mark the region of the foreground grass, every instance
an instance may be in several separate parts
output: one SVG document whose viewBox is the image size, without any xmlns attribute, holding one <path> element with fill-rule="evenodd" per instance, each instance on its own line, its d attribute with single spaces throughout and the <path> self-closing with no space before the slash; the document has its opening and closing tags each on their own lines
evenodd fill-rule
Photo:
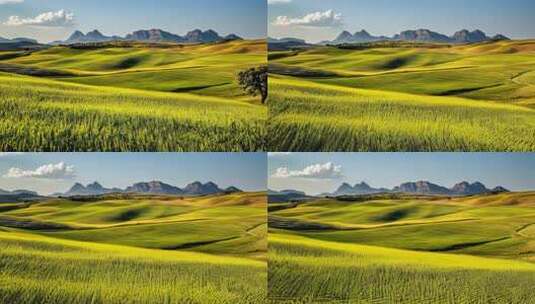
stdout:
<svg viewBox="0 0 535 304">
<path fill-rule="evenodd" d="M 264 41 L 254 40 L 215 44 L 186 46 L 173 44 L 150 45 L 139 43 L 120 45 L 109 44 L 98 48 L 78 49 L 66 47 L 54 47 L 34 52 L 0 53 L 0 93 L 0 151 L 191 151 L 199 152 L 208 151 L 265 151 L 267 108 L 260 104 L 259 98 L 248 96 L 239 86 L 236 79 L 237 72 L 255 66 L 264 65 L 266 60 L 266 49 Z"/>
<path fill-rule="evenodd" d="M 410 251 L 369 246 L 322 241 L 270 232 L 269 273 L 269 298 L 272 303 L 532 303 L 535 299 L 535 293 L 531 287 L 535 282 L 535 265 L 527 262 L 493 259 L 470 256 Z"/>
<path fill-rule="evenodd" d="M 0 136 L 2 140 L 0 150 L 5 151 L 201 151 L 258 151 L 264 148 L 266 108 L 248 103 L 215 97 L 142 91 L 127 89 L 98 87 L 63 83 L 52 80 L 0 73 Z"/>
<path fill-rule="evenodd" d="M 535 282 L 534 245 L 535 215 L 534 192 L 523 192 L 453 198 L 410 195 L 402 195 L 396 198 L 386 198 L 380 195 L 354 201 L 325 198 L 281 206 L 277 211 L 270 212 L 269 251 L 269 281 L 270 299 L 272 303 L 529 303 L 535 302 L 535 291 L 529 286 Z"/>
<path fill-rule="evenodd" d="M 174 252 L 62 240 L 16 232 L 0 232 L 0 303 L 245 303 L 262 303 L 266 294 L 265 283 L 266 278 L 265 263 L 247 259 L 216 256 L 198 253 Z"/>
<path fill-rule="evenodd" d="M 271 151 L 485 151 L 535 151 L 535 86 L 533 74 L 535 67 L 535 41 L 508 41 L 438 48 L 414 47 L 373 48 L 360 50 L 349 50 L 332 47 L 318 47 L 297 52 L 282 52 L 270 54 L 270 92 L 269 147 Z"/>
<path fill-rule="evenodd" d="M 270 91 L 269 148 L 273 151 L 531 151 L 535 150 L 535 110 L 518 106 L 466 99 L 457 97 L 422 96 L 403 93 L 357 89 L 334 85 L 329 85 L 283 77 L 271 77 L 270 82 Z"/>
<path fill-rule="evenodd" d="M 194 197 L 150 195 L 109 195 L 75 200 L 60 198 L 28 203 L 0 204 L 0 303 L 244 303 L 263 303 L 266 297 L 266 267 L 267 233 L 265 192 Z"/>
</svg>

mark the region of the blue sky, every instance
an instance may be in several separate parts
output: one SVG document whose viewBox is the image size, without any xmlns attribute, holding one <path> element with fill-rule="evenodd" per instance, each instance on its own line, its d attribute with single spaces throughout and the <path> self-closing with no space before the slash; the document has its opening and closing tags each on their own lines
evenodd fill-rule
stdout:
<svg viewBox="0 0 535 304">
<path fill-rule="evenodd" d="M 195 28 L 206 29 L 211 28 L 223 34 L 235 33 L 246 38 L 265 38 L 267 29 L 266 13 L 267 7 L 266 0 L 160 0 L 156 1 L 142 0 L 93 0 L 89 1 L 75 0 L 0 0 L 0 37 L 11 38 L 23 36 L 37 39 L 42 42 L 64 39 L 74 30 L 80 30 L 85 32 L 97 29 L 108 35 L 124 35 L 135 30 L 144 29 L 158 28 L 182 35 Z M 57 20 L 68 21 L 61 23 L 54 23 L 54 26 L 41 26 L 34 22 L 37 16 L 49 12 L 56 13 L 63 10 L 67 14 L 73 14 L 65 19 L 61 14 L 51 17 Z M 18 16 L 18 20 L 29 20 L 32 25 L 5 25 L 18 23 L 8 22 L 11 16 Z M 42 17 L 39 21 L 44 25 Z"/>
<path fill-rule="evenodd" d="M 375 187 L 386 187 L 391 188 L 404 182 L 426 180 L 449 187 L 460 181 L 474 182 L 478 181 L 482 182 L 490 188 L 500 185 L 514 191 L 535 190 L 535 153 L 528 154 L 516 153 L 301 153 L 281 154 L 270 154 L 268 165 L 269 178 L 268 183 L 269 188 L 274 190 L 293 189 L 305 191 L 310 194 L 317 194 L 325 192 L 331 192 L 343 182 L 354 184 L 364 181 Z"/>
<path fill-rule="evenodd" d="M 426 28 L 450 35 L 456 31 L 465 28 L 471 30 L 480 29 L 492 35 L 499 33 L 515 38 L 535 38 L 535 0 L 451 0 L 447 1 L 431 0 L 414 0 L 408 1 L 386 0 L 269 0 L 269 35 L 278 38 L 288 36 L 302 38 L 312 42 L 324 40 L 331 40 L 344 29 L 353 32 L 364 29 L 375 35 L 384 35 L 391 36 L 403 30 L 410 29 Z M 313 21 L 323 26 L 306 26 L 304 22 L 299 22 L 304 16 L 318 12 L 324 12 L 332 10 L 333 14 L 324 14 L 317 18 L 308 19 L 309 23 Z M 275 24 L 278 16 L 287 16 L 293 25 L 280 26 Z M 323 22 L 319 23 L 320 18 Z"/>
<path fill-rule="evenodd" d="M 177 186 L 182 187 L 191 182 L 198 181 L 204 182 L 213 181 L 221 187 L 236 186 L 243 190 L 262 191 L 266 189 L 266 172 L 267 161 L 265 153 L 38 153 L 12 154 L 0 153 L 0 189 L 9 190 L 22 189 L 33 190 L 43 194 L 65 191 L 76 182 L 86 184 L 97 181 L 106 187 L 118 187 L 123 188 L 136 182 L 159 180 Z"/>
</svg>

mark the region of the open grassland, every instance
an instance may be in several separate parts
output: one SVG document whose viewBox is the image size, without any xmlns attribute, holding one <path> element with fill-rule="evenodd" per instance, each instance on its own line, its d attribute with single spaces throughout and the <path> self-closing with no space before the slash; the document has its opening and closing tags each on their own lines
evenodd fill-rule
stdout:
<svg viewBox="0 0 535 304">
<path fill-rule="evenodd" d="M 197 253 L 145 249 L 65 240 L 18 232 L 0 232 L 0 266 L 0 303 L 243 303 L 261 303 L 265 297 L 265 263 L 249 259 L 219 256 Z"/>
<path fill-rule="evenodd" d="M 527 192 L 454 198 L 436 197 L 403 196 L 397 199 L 372 198 L 361 201 L 352 201 L 332 199 L 320 199 L 294 204 L 270 213 L 269 285 L 273 303 L 317 303 L 321 302 L 352 303 L 530 303 L 535 301 L 535 294 L 530 286 L 535 279 L 535 193 Z"/>
<path fill-rule="evenodd" d="M 53 199 L 24 205 L 0 213 L 0 225 L 4 222 L 14 222 L 10 226 L 18 229 L 17 222 L 30 223 L 26 226 L 31 227 L 32 223 L 39 227 L 32 232 L 52 237 L 93 242 L 115 244 L 157 249 L 179 249 L 256 257 L 261 258 L 266 253 L 266 199 L 264 193 L 241 193 L 236 194 L 201 197 L 159 197 L 145 196 L 122 198 L 106 197 L 92 201 L 80 201 L 65 199 Z"/>
<path fill-rule="evenodd" d="M 372 48 L 361 50 L 340 49 L 333 47 L 319 47 L 303 51 L 270 53 L 270 117 L 269 121 L 270 149 L 277 151 L 535 151 L 535 75 L 535 41 L 514 41 L 436 48 Z"/>
<path fill-rule="evenodd" d="M 51 199 L 40 202 L 0 204 L 6 206 L 0 213 L 0 303 L 250 303 L 261 303 L 266 298 L 266 258 L 267 244 L 266 199 L 264 193 L 241 193 L 235 194 L 200 197 L 146 196 L 108 196 L 92 199 Z"/>
<path fill-rule="evenodd" d="M 535 292 L 532 287 L 535 282 L 535 264 L 527 262 L 440 253 L 421 252 L 362 245 L 324 241 L 270 232 L 269 240 L 270 244 L 268 278 L 270 303 L 482 303 L 533 303 L 535 299 Z"/>
<path fill-rule="evenodd" d="M 188 46 L 173 45 L 157 46 L 137 44 L 127 47 L 110 46 L 93 49 L 78 49 L 66 47 L 57 47 L 30 53 L 7 53 L 0 57 L 0 135 L 3 139 L 0 147 L 2 151 L 233 151 L 256 151 L 265 149 L 265 124 L 268 110 L 256 98 L 248 97 L 239 87 L 235 77 L 238 72 L 247 68 L 265 64 L 265 44 L 261 41 L 240 41 L 220 44 Z"/>
</svg>

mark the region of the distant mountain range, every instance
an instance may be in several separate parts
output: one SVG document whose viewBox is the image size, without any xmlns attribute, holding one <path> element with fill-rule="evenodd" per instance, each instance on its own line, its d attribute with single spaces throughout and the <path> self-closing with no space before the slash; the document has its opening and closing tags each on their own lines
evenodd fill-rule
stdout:
<svg viewBox="0 0 535 304">
<path fill-rule="evenodd" d="M 403 193 L 414 194 L 437 195 L 463 196 L 490 193 L 495 193 L 510 192 L 503 187 L 499 186 L 489 190 L 485 185 L 479 182 L 470 183 L 465 181 L 458 183 L 451 188 L 444 187 L 427 181 L 419 181 L 417 182 L 410 182 L 404 183 L 392 189 L 382 188 L 374 188 L 364 182 L 362 182 L 353 186 L 347 183 L 342 184 L 335 192 L 322 194 L 322 196 L 334 196 L 357 195 L 361 195 L 383 193 Z"/>
<path fill-rule="evenodd" d="M 0 195 L 25 195 L 34 196 L 38 196 L 38 193 L 34 192 L 35 191 L 21 190 L 8 191 L 1 189 L 0 190 Z"/>
<path fill-rule="evenodd" d="M 177 35 L 160 29 L 151 29 L 149 30 L 139 30 L 125 36 L 126 37 L 114 36 L 105 36 L 99 30 L 94 30 L 85 34 L 80 31 L 75 31 L 66 41 L 56 41 L 51 44 L 67 44 L 92 43 L 114 41 L 128 41 L 151 42 L 159 43 L 160 42 L 183 43 L 207 43 L 236 40 L 241 40 L 242 38 L 234 34 L 231 34 L 224 37 L 220 36 L 216 31 L 212 30 L 203 31 L 199 29 L 194 30 L 189 32 L 184 36 Z"/>
<path fill-rule="evenodd" d="M 23 201 L 26 200 L 30 200 L 38 198 L 40 198 L 39 194 L 33 191 L 23 190 L 5 191 L 7 190 L 0 189 L 0 202 L 6 203 Z"/>
<path fill-rule="evenodd" d="M 57 196 L 83 196 L 100 195 L 114 193 L 129 193 L 152 194 L 175 195 L 208 195 L 224 193 L 231 193 L 242 192 L 241 190 L 235 187 L 231 187 L 224 189 L 219 188 L 219 186 L 212 182 L 205 183 L 197 182 L 189 184 L 183 189 L 158 181 L 153 181 L 149 182 L 142 182 L 133 184 L 125 189 L 113 188 L 106 188 L 97 182 L 92 183 L 85 186 L 79 183 L 75 183 L 67 192 L 54 194 Z"/>
<path fill-rule="evenodd" d="M 37 40 L 28 38 L 19 38 L 9 39 L 1 37 L 0 38 L 0 43 L 16 43 L 25 42 L 34 44 L 38 44 Z"/>
<path fill-rule="evenodd" d="M 268 37 L 267 42 L 269 51 L 280 51 L 289 50 L 295 48 L 304 48 L 313 46 L 312 44 L 308 44 L 305 40 L 301 39 L 293 38 L 282 38 L 278 39 L 276 38 Z"/>
<path fill-rule="evenodd" d="M 456 44 L 475 43 L 488 41 L 505 40 L 510 40 L 506 36 L 499 34 L 492 37 L 487 36 L 483 31 L 479 30 L 469 31 L 465 29 L 456 32 L 453 36 L 449 36 L 426 29 L 420 29 L 416 30 L 407 30 L 393 36 L 394 37 L 378 36 L 373 36 L 365 30 L 362 30 L 353 34 L 347 31 L 343 31 L 335 40 L 322 42 L 322 44 L 342 44 L 361 43 L 379 41 L 399 41 L 420 42 L 443 43 L 452 43 Z"/>
<path fill-rule="evenodd" d="M 286 38 L 282 38 L 278 39 L 276 38 L 268 37 L 267 42 L 270 43 L 291 43 L 302 44 L 306 44 L 306 41 L 302 39 L 294 38 L 289 38 L 291 37 Z"/>
<path fill-rule="evenodd" d="M 0 51 L 25 50 L 23 49 L 38 49 L 44 47 L 44 45 L 39 44 L 36 40 L 28 38 L 19 38 L 9 39 L 1 37 L 0 38 Z"/>
<path fill-rule="evenodd" d="M 271 203 L 283 202 L 296 201 L 303 200 L 311 198 L 311 196 L 308 196 L 305 192 L 294 190 L 289 189 L 285 190 L 278 191 L 272 190 L 268 190 L 268 202 Z"/>
</svg>

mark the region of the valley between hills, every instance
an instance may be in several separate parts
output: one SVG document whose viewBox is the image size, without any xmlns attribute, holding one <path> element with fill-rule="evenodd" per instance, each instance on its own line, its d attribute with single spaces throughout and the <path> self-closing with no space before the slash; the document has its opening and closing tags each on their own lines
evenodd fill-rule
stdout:
<svg viewBox="0 0 535 304">
<path fill-rule="evenodd" d="M 364 183 L 354 185 L 344 184 L 334 192 L 317 196 L 294 190 L 269 191 L 269 295 L 271 303 L 516 303 L 530 303 L 535 301 L 535 294 L 530 286 L 535 283 L 535 192 L 510 192 L 501 187 L 490 190 L 478 183 L 460 183 L 450 189 L 426 182 L 404 184 L 392 190 L 375 189 Z"/>
<path fill-rule="evenodd" d="M 450 36 L 424 29 L 403 32 L 392 37 L 374 36 L 363 30 L 354 34 L 345 31 L 332 41 L 311 43 L 295 38 L 269 39 L 270 103 L 270 115 L 268 127 L 270 151 L 319 152 L 407 152 L 482 151 L 529 152 L 535 149 L 534 75 L 535 42 L 531 40 L 512 40 L 502 35 L 490 37 L 478 30 L 472 31 L 462 30 Z"/>
<path fill-rule="evenodd" d="M 120 192 L 117 188 L 107 189 L 96 183 L 85 186 L 76 183 L 67 193 L 44 196 L 28 190 L 2 191 L 0 198 L 0 262 L 2 266 L 0 277 L 0 303 L 22 302 L 33 303 L 122 303 L 126 302 L 137 303 L 260 303 L 265 301 L 267 290 L 263 287 L 267 279 L 267 242 L 266 197 L 263 192 L 243 192 L 234 187 L 221 189 L 214 183 L 192 183 L 182 189 L 159 182 L 136 183 Z"/>
<path fill-rule="evenodd" d="M 264 40 L 245 40 L 233 34 L 222 37 L 215 31 L 194 30 L 183 36 L 157 29 L 136 31 L 124 37 L 105 36 L 97 30 L 87 33 L 75 32 L 67 40 L 44 44 L 26 38 L 0 40 L 0 135 L 3 139 L 0 147 L 2 151 L 171 151 L 262 151 L 265 146 L 265 125 L 268 109 L 260 103 L 260 98 L 252 96 L 243 91 L 237 78 L 239 72 L 266 64 L 266 45 Z"/>
</svg>

